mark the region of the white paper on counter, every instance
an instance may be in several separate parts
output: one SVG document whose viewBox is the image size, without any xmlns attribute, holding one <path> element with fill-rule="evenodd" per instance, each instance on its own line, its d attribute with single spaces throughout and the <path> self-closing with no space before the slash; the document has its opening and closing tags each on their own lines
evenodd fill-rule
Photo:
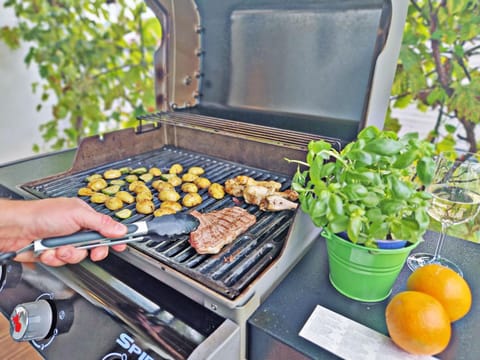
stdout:
<svg viewBox="0 0 480 360">
<path fill-rule="evenodd" d="M 374 359 L 382 360 L 386 359 L 391 360 L 431 360 L 436 358 L 429 356 L 423 356 L 413 355 L 403 351 L 394 344 L 389 337 L 328 309 L 318 304 L 299 333 L 300 336 L 325 349 L 339 357 L 347 360 Z"/>
</svg>

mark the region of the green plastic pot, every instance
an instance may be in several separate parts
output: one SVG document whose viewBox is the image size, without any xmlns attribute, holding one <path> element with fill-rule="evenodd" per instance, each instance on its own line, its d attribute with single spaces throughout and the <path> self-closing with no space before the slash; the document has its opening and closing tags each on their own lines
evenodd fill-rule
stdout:
<svg viewBox="0 0 480 360">
<path fill-rule="evenodd" d="M 393 286 L 411 251 L 417 247 L 420 242 L 414 243 L 402 248 L 394 249 L 374 249 L 355 244 L 336 235 L 324 229 L 322 233 L 326 241 L 329 265 L 329 279 L 334 288 L 342 294 L 352 299 L 367 302 L 377 302 L 386 299 L 390 294 Z"/>
</svg>

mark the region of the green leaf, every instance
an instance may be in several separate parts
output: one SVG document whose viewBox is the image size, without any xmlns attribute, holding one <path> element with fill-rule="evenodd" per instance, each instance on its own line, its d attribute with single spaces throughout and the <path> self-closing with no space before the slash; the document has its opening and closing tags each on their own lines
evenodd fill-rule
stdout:
<svg viewBox="0 0 480 360">
<path fill-rule="evenodd" d="M 341 199 L 338 195 L 334 194 L 331 194 L 329 201 L 329 208 L 330 212 L 336 215 L 342 215 L 344 214 L 343 209 L 343 203 Z"/>
<path fill-rule="evenodd" d="M 352 216 L 349 220 L 347 228 L 347 233 L 350 240 L 354 243 L 358 242 L 359 240 L 359 236 L 361 232 L 362 226 L 362 220 L 360 216 Z"/>
<path fill-rule="evenodd" d="M 421 159 L 420 159 L 417 165 L 417 172 L 418 176 L 422 183 L 426 185 L 430 184 L 433 178 L 434 171 L 435 167 L 435 163 L 432 157 L 426 157 Z"/>
<path fill-rule="evenodd" d="M 381 139 L 376 139 L 365 146 L 365 150 L 376 154 L 383 155 L 387 156 L 397 154 L 405 146 L 398 141 L 392 139 L 384 138 L 379 138 Z"/>
</svg>

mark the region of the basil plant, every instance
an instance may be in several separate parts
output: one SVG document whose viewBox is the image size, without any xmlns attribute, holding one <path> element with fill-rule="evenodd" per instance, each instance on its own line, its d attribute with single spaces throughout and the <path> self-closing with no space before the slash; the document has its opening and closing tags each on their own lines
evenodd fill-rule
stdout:
<svg viewBox="0 0 480 360">
<path fill-rule="evenodd" d="M 331 144 L 322 140 L 309 142 L 306 161 L 287 160 L 300 164 L 292 180 L 292 188 L 298 192 L 302 210 L 308 214 L 316 226 L 325 228 L 334 233 L 346 232 L 352 242 L 376 248 L 375 240 L 398 239 L 416 242 L 421 240 L 429 225 L 429 217 L 427 213 L 430 196 L 424 189 L 431 181 L 434 169 L 434 145 L 420 139 L 418 133 L 410 133 L 400 137 L 394 132 L 380 130 L 373 125 L 362 130 L 355 141 L 348 144 L 340 152 L 333 148 Z"/>
</svg>

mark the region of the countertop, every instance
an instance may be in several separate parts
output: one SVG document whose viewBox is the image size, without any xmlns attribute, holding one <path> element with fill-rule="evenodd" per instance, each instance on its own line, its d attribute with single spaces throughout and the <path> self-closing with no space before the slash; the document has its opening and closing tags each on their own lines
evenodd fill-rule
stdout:
<svg viewBox="0 0 480 360">
<path fill-rule="evenodd" d="M 386 335 L 387 331 L 384 314 L 386 306 L 393 295 L 405 289 L 406 281 L 411 272 L 405 265 L 395 283 L 389 298 L 379 303 L 367 303 L 351 300 L 337 292 L 330 283 L 328 277 L 328 263 L 324 238 L 319 237 L 307 254 L 249 319 L 249 339 L 250 359 L 272 359 L 278 360 L 287 359 L 328 359 L 337 357 L 298 335 L 307 320 L 318 304 L 379 332 Z M 458 263 L 464 272 L 464 276 L 472 290 L 473 301 L 471 310 L 466 316 L 453 324 L 452 338 L 447 349 L 436 357 L 442 359 L 460 360 L 462 359 L 480 359 L 480 314 L 479 310 L 480 288 L 480 244 L 454 238 L 447 236 L 442 253 L 446 257 Z M 433 252 L 438 234 L 433 232 L 427 232 L 425 239 L 413 252 Z"/>
</svg>

